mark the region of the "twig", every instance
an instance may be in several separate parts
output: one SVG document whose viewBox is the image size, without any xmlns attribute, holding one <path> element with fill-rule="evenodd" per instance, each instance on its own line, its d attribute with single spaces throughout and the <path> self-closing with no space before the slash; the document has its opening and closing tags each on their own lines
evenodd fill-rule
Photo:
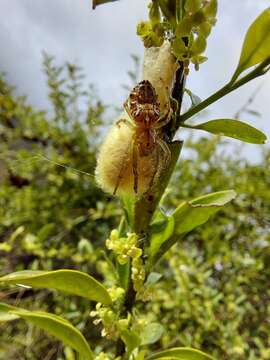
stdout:
<svg viewBox="0 0 270 360">
<path fill-rule="evenodd" d="M 238 80 L 232 83 L 232 82 L 227 83 L 226 85 L 196 106 L 189 110 L 181 116 L 179 120 L 178 127 L 180 127 L 182 123 L 210 105 L 223 97 L 233 91 L 250 81 L 256 78 L 265 74 L 269 69 L 270 61 L 270 57 L 269 57 L 253 70 Z"/>
</svg>

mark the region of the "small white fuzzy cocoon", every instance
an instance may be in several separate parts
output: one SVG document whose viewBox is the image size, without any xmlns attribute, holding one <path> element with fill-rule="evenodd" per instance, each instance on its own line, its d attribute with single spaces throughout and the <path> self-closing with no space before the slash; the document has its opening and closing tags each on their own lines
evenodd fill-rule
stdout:
<svg viewBox="0 0 270 360">
<path fill-rule="evenodd" d="M 132 152 L 134 129 L 122 122 L 113 125 L 110 129 L 101 147 L 97 160 L 97 164 L 95 174 L 98 185 L 106 192 L 113 194 L 120 175 L 121 179 L 116 194 L 121 196 L 127 194 L 131 195 L 134 194 L 133 156 Z M 156 171 L 157 153 L 158 149 L 156 149 L 148 156 L 138 157 L 138 163 L 137 167 L 138 177 L 138 188 L 137 195 L 140 195 L 149 189 L 150 184 Z M 119 119 L 128 119 L 128 115 L 124 114 Z"/>
<path fill-rule="evenodd" d="M 175 58 L 171 52 L 171 47 L 170 42 L 167 40 L 163 42 L 162 47 L 154 47 L 146 48 L 144 55 L 143 72 L 143 76 L 142 76 L 144 80 L 149 80 L 154 87 L 158 95 L 161 106 L 162 112 L 168 103 L 172 87 L 174 82 L 176 70 L 177 70 L 178 66 Z"/>
</svg>

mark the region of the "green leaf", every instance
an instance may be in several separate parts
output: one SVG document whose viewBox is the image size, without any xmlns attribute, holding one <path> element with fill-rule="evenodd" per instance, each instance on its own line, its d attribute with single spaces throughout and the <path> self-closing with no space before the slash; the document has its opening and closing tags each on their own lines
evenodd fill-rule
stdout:
<svg viewBox="0 0 270 360">
<path fill-rule="evenodd" d="M 175 220 L 175 234 L 179 235 L 188 232 L 192 230 L 196 227 L 206 222 L 209 218 L 212 215 L 221 209 L 225 205 L 236 197 L 235 191 L 231 190 L 222 191 L 205 195 L 190 201 L 184 202 L 178 206 L 176 210 L 172 214 Z"/>
<path fill-rule="evenodd" d="M 237 139 L 246 142 L 256 144 L 264 144 L 267 139 L 264 133 L 253 127 L 245 123 L 238 120 L 226 119 L 215 119 L 217 120 L 212 120 L 205 123 L 200 124 L 196 126 L 189 126 L 187 127 L 203 130 L 215 134 L 229 137 Z"/>
<path fill-rule="evenodd" d="M 149 17 L 151 24 L 153 28 L 160 23 L 161 18 L 160 15 L 160 11 L 159 6 L 157 1 L 153 1 L 153 2 L 149 4 Z"/>
<path fill-rule="evenodd" d="M 118 262 L 116 263 L 117 269 L 117 270 L 121 287 L 125 289 L 127 289 L 128 285 L 129 276 L 130 270 L 130 264 L 128 261 L 125 265 L 124 263 L 123 265 Z"/>
<path fill-rule="evenodd" d="M 194 13 L 200 9 L 201 5 L 201 0 L 186 0 L 184 7 L 187 13 Z"/>
<path fill-rule="evenodd" d="M 38 238 L 40 242 L 44 242 L 50 235 L 53 230 L 54 230 L 55 226 L 55 224 L 53 223 L 49 223 L 45 225 L 38 231 L 37 235 L 37 239 Z"/>
<path fill-rule="evenodd" d="M 218 4 L 217 0 L 210 0 L 206 5 L 205 3 L 204 10 L 203 8 L 204 13 L 208 19 L 208 20 L 212 19 L 216 19 L 215 18 L 217 14 Z"/>
<path fill-rule="evenodd" d="M 141 344 L 144 345 L 153 344 L 159 340 L 162 335 L 164 331 L 164 327 L 161 324 L 157 323 L 150 323 L 145 327 L 140 335 L 142 342 Z"/>
<path fill-rule="evenodd" d="M 188 50 L 184 43 L 182 39 L 175 38 L 172 42 L 172 51 L 176 58 L 181 59 L 182 55 Z"/>
<path fill-rule="evenodd" d="M 156 253 L 150 255 L 147 265 L 148 270 L 151 270 L 152 268 L 168 250 L 188 232 L 192 230 L 196 227 L 203 224 L 208 220 L 210 216 L 217 212 L 223 206 L 232 200 L 236 197 L 235 191 L 231 190 L 227 190 L 209 194 L 196 198 L 192 200 L 181 203 L 171 215 L 174 219 L 175 222 L 174 231 L 171 237 L 161 244 L 159 249 L 157 249 Z"/>
<path fill-rule="evenodd" d="M 92 8 L 95 9 L 96 7 L 96 6 L 111 2 L 117 1 L 119 0 L 93 0 L 93 3 Z"/>
<path fill-rule="evenodd" d="M 152 257 L 156 252 L 157 252 L 161 245 L 163 243 L 172 236 L 172 235 L 174 231 L 174 218 L 171 216 L 166 217 L 168 216 L 163 215 L 164 219 L 155 223 L 151 225 L 150 230 L 150 253 Z"/>
<path fill-rule="evenodd" d="M 200 35 L 199 34 L 192 44 L 191 48 L 190 50 L 193 55 L 198 55 L 204 52 L 206 48 L 207 44 L 206 39 L 204 36 Z"/>
<path fill-rule="evenodd" d="M 259 15 L 251 25 L 248 30 L 243 44 L 240 58 L 239 63 L 235 72 L 233 76 L 232 81 L 236 79 L 239 75 L 241 73 L 248 68 L 262 62 L 263 61 L 270 57 L 270 8 L 268 8 Z"/>
<path fill-rule="evenodd" d="M 192 19 L 190 17 L 186 17 L 180 21 L 179 24 L 177 24 L 175 31 L 176 38 L 180 43 L 180 45 L 184 51 L 187 49 L 183 41 L 180 42 L 181 38 L 184 36 L 189 36 L 192 29 L 193 25 Z M 177 46 L 176 42 L 174 46 L 176 46 L 177 48 Z M 183 45 L 184 47 L 183 49 Z"/>
<path fill-rule="evenodd" d="M 133 331 L 125 329 L 121 331 L 121 338 L 125 344 L 126 346 L 127 352 L 129 353 L 139 346 L 141 344 L 141 340 L 138 334 Z"/>
<path fill-rule="evenodd" d="M 198 105 L 202 101 L 200 97 L 196 95 L 190 90 L 186 88 L 185 87 L 185 92 L 187 93 L 190 98 L 192 106 L 190 107 L 192 108 Z"/>
<path fill-rule="evenodd" d="M 0 311 L 3 312 L 6 310 L 7 314 L 13 315 L 17 318 L 21 318 L 34 325 L 44 330 L 51 335 L 62 341 L 63 343 L 77 351 L 85 360 L 93 360 L 94 356 L 86 340 L 79 330 L 73 326 L 70 322 L 60 317 L 53 314 L 48 313 L 39 311 L 29 311 L 15 307 L 9 306 L 0 302 Z M 10 318 L 9 320 L 14 320 Z"/>
<path fill-rule="evenodd" d="M 180 348 L 174 348 L 156 353 L 147 357 L 146 360 L 163 359 L 167 359 L 167 360 L 171 359 L 186 360 L 214 360 L 214 358 L 198 350 L 190 348 L 184 348 L 178 347 Z"/>
<path fill-rule="evenodd" d="M 19 318 L 19 317 L 13 314 L 9 313 L 10 310 L 14 310 L 16 308 L 14 307 L 4 303 L 0 303 L 0 325 L 2 321 L 3 322 L 15 320 Z"/>
<path fill-rule="evenodd" d="M 143 350 L 138 353 L 138 354 L 135 358 L 135 360 L 144 360 L 145 355 L 146 351 L 144 350 Z"/>
<path fill-rule="evenodd" d="M 103 285 L 89 275 L 85 273 L 74 270 L 62 269 L 64 270 L 48 271 L 33 271 L 27 270 L 9 274 L 0 278 L 0 283 L 2 282 L 10 284 L 16 284 L 33 287 L 34 288 L 48 288 L 63 291 L 67 293 L 84 297 L 90 300 L 93 300 L 108 305 L 112 302 L 109 294 Z"/>
<path fill-rule="evenodd" d="M 155 272 L 151 272 L 148 276 L 146 281 L 145 284 L 146 287 L 151 286 L 155 284 L 161 279 L 162 275 L 162 274 Z"/>
<path fill-rule="evenodd" d="M 130 224 L 131 228 L 135 227 L 134 226 L 134 215 L 135 217 L 134 210 L 134 198 L 133 196 L 125 195 L 126 196 L 122 196 L 122 201 L 125 213 L 125 214 L 128 224 Z"/>
<path fill-rule="evenodd" d="M 173 25 L 175 25 L 175 20 L 176 22 L 175 15 L 175 0 L 158 0 L 159 5 L 162 12 L 165 18 Z"/>
</svg>

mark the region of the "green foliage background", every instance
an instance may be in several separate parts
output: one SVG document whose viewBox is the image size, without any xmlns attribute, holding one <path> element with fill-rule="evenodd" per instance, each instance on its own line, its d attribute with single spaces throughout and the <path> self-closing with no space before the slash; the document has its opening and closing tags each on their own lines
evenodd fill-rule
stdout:
<svg viewBox="0 0 270 360">
<path fill-rule="evenodd" d="M 119 203 L 96 187 L 93 176 L 59 166 L 59 164 L 93 174 L 95 165 L 95 158 L 101 139 L 107 128 L 107 108 L 97 96 L 93 86 L 86 87 L 81 69 L 72 64 L 56 65 L 52 57 L 44 54 L 44 63 L 51 109 L 45 112 L 32 108 L 24 97 L 15 96 L 14 91 L 1 75 L 0 85 L 0 275 L 20 269 L 38 269 L 45 270 L 63 268 L 80 269 L 110 283 L 111 271 L 103 245 L 110 230 L 116 226 L 120 217 Z M 222 210 L 207 223 L 191 233 L 171 250 L 159 264 L 157 269 L 163 276 L 152 293 L 153 301 L 141 312 L 153 320 L 159 320 L 167 330 L 154 348 L 181 346 L 191 346 L 205 351 L 219 359 L 241 360 L 270 359 L 269 319 L 270 238 L 269 232 L 270 218 L 270 150 L 264 150 L 260 163 L 254 166 L 239 156 L 231 158 L 227 151 L 227 143 L 215 137 L 189 140 L 185 142 L 185 154 L 178 166 L 164 202 L 165 207 L 176 207 L 179 202 L 205 193 L 232 188 L 237 191 L 238 197 L 231 205 Z M 62 295 L 46 290 L 35 291 L 24 289 L 1 287 L 0 298 L 33 309 L 45 309 L 70 319 L 99 350 L 104 346 L 98 328 L 93 326 L 89 313 L 91 306 L 87 300 Z M 71 349 L 62 347 L 58 342 L 36 329 L 21 322 L 0 324 L 0 359 L 47 359 L 77 359 Z"/>
</svg>

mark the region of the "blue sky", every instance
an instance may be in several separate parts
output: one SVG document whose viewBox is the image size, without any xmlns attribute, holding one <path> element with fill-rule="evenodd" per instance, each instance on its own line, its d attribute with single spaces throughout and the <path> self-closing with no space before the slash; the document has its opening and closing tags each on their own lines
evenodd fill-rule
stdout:
<svg viewBox="0 0 270 360">
<path fill-rule="evenodd" d="M 6 72 L 8 80 L 17 87 L 18 94 L 26 94 L 32 104 L 43 108 L 47 108 L 45 78 L 41 71 L 42 51 L 45 50 L 56 57 L 59 64 L 63 61 L 77 62 L 84 68 L 88 81 L 95 84 L 102 99 L 106 102 L 119 106 L 124 102 L 125 93 L 120 85 L 129 81 L 127 74 L 132 65 L 130 54 L 136 54 L 143 57 L 143 47 L 141 41 L 136 35 L 136 26 L 137 22 L 146 18 L 146 0 L 123 0 L 98 7 L 94 12 L 91 8 L 91 1 L 87 0 L 0 0 L 1 8 L 0 37 L 0 70 Z M 206 97 L 223 85 L 231 76 L 237 64 L 241 46 L 245 33 L 250 23 L 270 4 L 270 0 L 219 0 L 218 22 L 210 36 L 206 53 L 209 59 L 207 63 L 202 65 L 199 72 L 192 71 L 189 77 L 187 86 L 195 93 L 202 98 Z M 221 117 L 231 117 L 245 102 L 258 86 L 262 83 L 262 87 L 252 107 L 263 114 L 261 118 L 255 118 L 247 115 L 242 119 L 270 134 L 270 112 L 269 107 L 270 79 L 269 75 L 262 80 L 257 80 L 223 99 L 210 108 L 210 119 Z M 245 149 L 248 158 L 256 155 L 258 146 L 249 144 Z"/>
</svg>

